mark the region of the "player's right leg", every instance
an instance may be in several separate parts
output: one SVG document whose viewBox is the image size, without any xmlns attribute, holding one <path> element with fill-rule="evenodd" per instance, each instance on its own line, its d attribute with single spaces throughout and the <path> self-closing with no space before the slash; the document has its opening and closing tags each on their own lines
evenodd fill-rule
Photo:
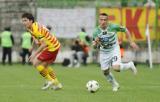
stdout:
<svg viewBox="0 0 160 102">
<path fill-rule="evenodd" d="M 110 73 L 109 67 L 111 67 L 111 54 L 108 54 L 104 52 L 100 52 L 100 58 L 101 70 L 102 70 L 104 75 L 106 78 L 108 82 L 112 84 L 112 90 L 114 91 L 118 91 L 119 87 L 120 87 L 118 83 L 111 72 Z"/>
<path fill-rule="evenodd" d="M 54 68 L 48 67 L 47 66 L 48 73 L 53 80 L 53 82 L 52 89 L 57 90 L 62 89 L 62 85 L 59 81 L 56 75 L 54 70 L 52 69 Z"/>
<path fill-rule="evenodd" d="M 116 92 L 116 90 L 117 92 L 120 87 L 118 83 L 111 72 L 110 73 L 109 68 L 108 70 L 104 70 L 103 72 L 105 77 L 106 77 L 107 81 L 112 84 L 112 91 Z"/>
</svg>

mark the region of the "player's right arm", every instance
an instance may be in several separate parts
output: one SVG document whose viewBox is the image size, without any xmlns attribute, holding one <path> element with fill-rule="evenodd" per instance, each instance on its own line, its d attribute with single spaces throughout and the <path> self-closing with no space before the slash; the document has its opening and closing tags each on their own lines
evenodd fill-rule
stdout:
<svg viewBox="0 0 160 102">
<path fill-rule="evenodd" d="M 95 47 L 99 45 L 99 38 L 97 37 L 92 41 L 92 45 Z"/>
<path fill-rule="evenodd" d="M 100 41 L 98 36 L 98 32 L 97 29 L 96 29 L 93 34 L 93 39 L 92 44 L 94 48 L 96 48 L 100 45 Z"/>
</svg>

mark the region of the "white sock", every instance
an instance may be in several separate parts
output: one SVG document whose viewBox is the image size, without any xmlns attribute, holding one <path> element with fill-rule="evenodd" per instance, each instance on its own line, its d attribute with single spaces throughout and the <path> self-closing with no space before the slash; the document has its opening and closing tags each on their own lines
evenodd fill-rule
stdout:
<svg viewBox="0 0 160 102">
<path fill-rule="evenodd" d="M 112 86 L 116 84 L 118 84 L 118 83 L 111 72 L 107 75 L 106 74 L 107 81 L 111 83 L 112 85 Z"/>
<path fill-rule="evenodd" d="M 131 63 L 129 62 L 127 63 L 121 63 L 120 66 L 120 71 L 130 69 L 131 67 Z"/>
</svg>

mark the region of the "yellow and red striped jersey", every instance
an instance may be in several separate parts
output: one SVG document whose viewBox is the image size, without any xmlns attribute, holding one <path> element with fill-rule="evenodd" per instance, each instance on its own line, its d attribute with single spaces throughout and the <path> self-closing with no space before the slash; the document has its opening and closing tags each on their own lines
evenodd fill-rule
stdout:
<svg viewBox="0 0 160 102">
<path fill-rule="evenodd" d="M 47 28 L 42 25 L 41 25 L 36 22 L 35 21 L 32 25 L 32 28 L 29 30 L 34 38 L 41 42 L 42 39 L 47 45 L 48 52 L 49 51 L 54 51 L 60 48 L 60 44 L 56 37 L 52 34 L 51 34 Z"/>
</svg>

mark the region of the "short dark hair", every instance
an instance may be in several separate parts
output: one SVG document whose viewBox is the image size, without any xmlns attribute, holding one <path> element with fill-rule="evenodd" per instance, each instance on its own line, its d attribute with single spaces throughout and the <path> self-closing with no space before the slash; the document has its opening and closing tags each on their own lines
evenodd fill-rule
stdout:
<svg viewBox="0 0 160 102">
<path fill-rule="evenodd" d="M 23 13 L 22 16 L 22 18 L 26 18 L 33 21 L 34 23 L 34 18 L 32 14 L 30 13 Z"/>
<path fill-rule="evenodd" d="M 104 13 L 100 13 L 100 15 L 105 16 L 109 17 L 108 16 L 108 14 Z"/>
</svg>

